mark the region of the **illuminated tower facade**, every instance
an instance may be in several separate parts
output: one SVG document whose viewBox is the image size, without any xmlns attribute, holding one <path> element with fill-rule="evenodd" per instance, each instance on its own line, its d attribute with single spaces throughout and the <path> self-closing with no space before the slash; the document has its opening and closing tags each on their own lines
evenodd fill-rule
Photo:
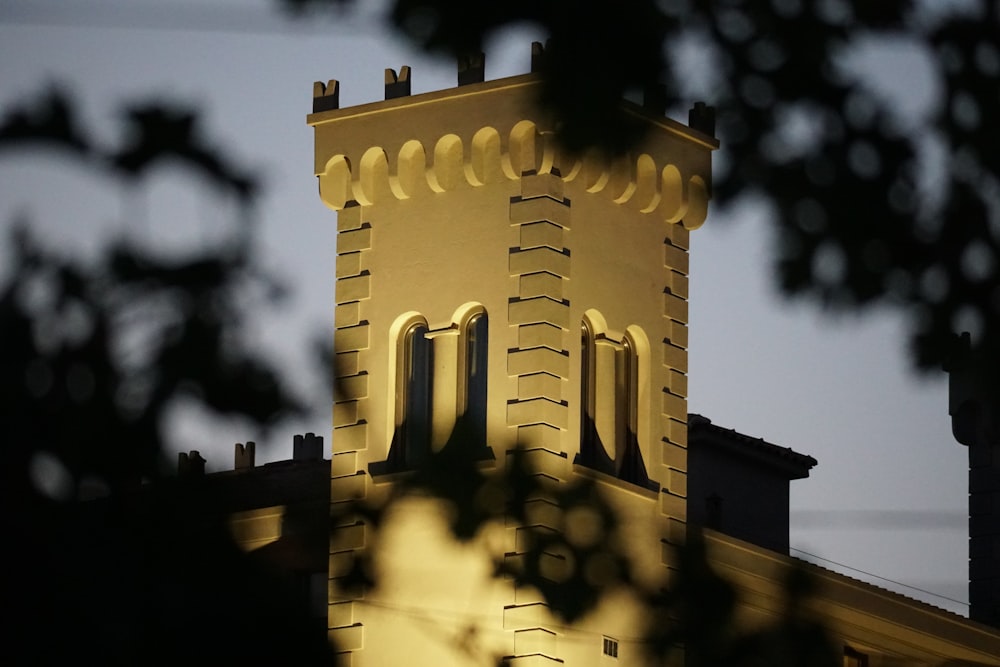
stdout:
<svg viewBox="0 0 1000 667">
<path fill-rule="evenodd" d="M 649 126 L 643 145 L 616 162 L 562 156 L 552 140 L 552 124 L 534 103 L 540 81 L 534 74 L 484 82 L 481 65 L 461 71 L 457 88 L 410 96 L 408 68 L 386 74 L 386 100 L 340 110 L 337 83 L 317 84 L 314 97 L 315 165 L 322 201 L 337 212 L 336 365 L 340 390 L 335 398 L 331 493 L 334 504 L 357 496 L 380 498 L 428 455 L 447 446 L 465 446 L 484 467 L 503 466 L 510 450 L 522 446 L 539 472 L 560 481 L 584 474 L 600 481 L 627 521 L 641 575 L 662 575 L 667 544 L 681 538 L 686 522 L 687 317 L 689 232 L 704 223 L 710 187 L 711 155 L 717 144 L 703 110 L 692 112 L 692 128 L 627 102 L 625 109 Z M 448 544 L 440 522 L 416 501 L 379 535 L 381 574 L 377 590 L 346 598 L 331 585 L 329 632 L 354 665 L 402 663 L 468 664 L 468 652 L 456 647 L 456 637 L 474 627 L 478 646 L 518 664 L 600 664 L 612 646 L 622 661 L 639 649 L 628 643 L 629 613 L 622 604 L 588 618 L 580 635 L 569 635 L 552 621 L 538 596 L 490 577 L 483 547 L 495 558 L 516 558 L 521 545 L 516 527 L 498 530 L 470 548 Z M 329 571 L 332 579 L 345 575 L 355 550 L 372 547 L 370 529 L 362 522 L 333 529 Z M 457 427 L 464 437 L 448 442 Z"/>
</svg>

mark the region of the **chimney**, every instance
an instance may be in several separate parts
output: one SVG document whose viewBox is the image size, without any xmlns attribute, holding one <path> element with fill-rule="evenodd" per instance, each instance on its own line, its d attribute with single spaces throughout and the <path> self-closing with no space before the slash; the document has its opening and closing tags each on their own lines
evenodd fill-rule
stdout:
<svg viewBox="0 0 1000 667">
<path fill-rule="evenodd" d="M 178 453 L 178 477 L 197 477 L 204 476 L 206 460 L 200 454 L 198 450 L 193 450 L 189 453 L 185 452 Z"/>
<path fill-rule="evenodd" d="M 293 461 L 320 460 L 323 458 L 323 438 L 310 432 L 304 435 L 295 435 L 293 441 Z"/>
<path fill-rule="evenodd" d="M 234 460 L 234 470 L 254 469 L 255 465 L 255 442 L 249 440 L 245 446 L 241 443 L 235 443 Z"/>
<path fill-rule="evenodd" d="M 949 375 L 949 411 L 952 421 L 952 432 L 957 441 L 968 448 L 969 464 L 969 594 L 971 619 L 995 627 L 1000 627 L 1000 394 L 992 383 L 983 380 L 990 368 L 972 347 L 969 333 L 956 338 L 957 344 L 945 368 Z"/>
</svg>

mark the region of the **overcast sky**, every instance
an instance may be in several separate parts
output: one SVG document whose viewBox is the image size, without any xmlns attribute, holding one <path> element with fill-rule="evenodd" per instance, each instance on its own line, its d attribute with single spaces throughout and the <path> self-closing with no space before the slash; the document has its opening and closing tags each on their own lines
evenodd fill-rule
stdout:
<svg viewBox="0 0 1000 667">
<path fill-rule="evenodd" d="M 721 425 L 813 456 L 820 462 L 809 479 L 792 483 L 792 546 L 809 553 L 960 601 L 966 601 L 966 450 L 951 438 L 945 375 L 917 376 L 911 371 L 899 315 L 879 311 L 856 317 L 822 315 L 811 302 L 785 302 L 774 292 L 770 261 L 771 233 L 763 210 L 746 208 L 725 216 L 710 208 L 708 223 L 692 234 L 689 408 Z M 454 66 L 410 51 L 371 17 L 354 17 L 314 29 L 282 20 L 266 2 L 23 2 L 0 0 L 0 108 L 5 109 L 57 82 L 73 90 L 77 111 L 105 138 L 112 140 L 123 101 L 174 99 L 202 110 L 207 136 L 263 176 L 266 188 L 260 207 L 262 261 L 294 289 L 286 308 L 255 318 L 253 334 L 302 378 L 312 363 L 306 344 L 317 336 L 331 335 L 336 216 L 320 203 L 312 170 L 312 130 L 305 125 L 314 80 L 340 79 L 342 107 L 382 99 L 383 68 L 412 65 L 414 93 L 455 86 Z M 0 154 L 0 223 L 5 231 L 16 216 L 28 216 L 40 234 L 86 253 L 105 233 L 124 232 L 180 248 L 197 246 L 236 221 L 232 207 L 182 172 L 164 168 L 136 190 L 81 171 L 78 166 L 49 156 Z M 214 470 L 232 467 L 232 443 L 255 437 L 234 435 L 235 424 L 208 431 L 186 420 L 175 431 L 177 450 L 200 449 Z M 487 79 L 528 72 L 530 33 L 510 33 L 487 48 Z M 322 414 L 302 423 L 286 425 L 274 435 L 266 459 L 290 457 L 292 433 L 311 430 L 329 437 L 329 416 Z M 965 615 L 968 607 L 875 579 L 877 583 Z M 303 382 L 302 390 L 329 401 L 317 384 Z"/>
</svg>

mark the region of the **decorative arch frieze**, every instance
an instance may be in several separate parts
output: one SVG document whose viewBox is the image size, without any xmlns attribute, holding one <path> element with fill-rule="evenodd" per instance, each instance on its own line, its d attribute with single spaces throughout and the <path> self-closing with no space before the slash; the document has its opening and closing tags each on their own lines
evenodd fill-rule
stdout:
<svg viewBox="0 0 1000 667">
<path fill-rule="evenodd" d="M 429 146 L 415 139 L 407 140 L 397 148 L 377 146 L 368 148 L 355 166 L 348 155 L 334 155 L 319 176 L 321 198 L 331 209 L 340 210 L 353 200 L 362 205 L 372 205 L 387 197 L 404 199 L 446 192 L 462 187 L 479 187 L 505 179 L 514 180 L 527 173 L 555 173 L 565 182 L 580 182 L 589 193 L 604 195 L 612 201 L 669 223 L 681 223 L 688 229 L 697 228 L 704 222 L 709 194 L 708 186 L 700 175 L 683 173 L 675 164 L 660 164 L 648 153 L 629 155 L 609 161 L 594 153 L 572 158 L 560 152 L 551 134 L 540 132 L 533 122 L 524 120 L 515 124 L 505 135 L 492 126 L 482 127 L 465 139 L 455 134 L 445 134 Z"/>
</svg>

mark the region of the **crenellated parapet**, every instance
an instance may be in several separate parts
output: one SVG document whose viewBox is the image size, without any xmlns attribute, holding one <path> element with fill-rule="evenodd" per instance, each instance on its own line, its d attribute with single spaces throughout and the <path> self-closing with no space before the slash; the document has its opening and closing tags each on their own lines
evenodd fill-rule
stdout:
<svg viewBox="0 0 1000 667">
<path fill-rule="evenodd" d="M 704 223 L 710 191 L 710 152 L 719 145 L 712 136 L 667 118 L 649 114 L 643 107 L 623 102 L 627 111 L 645 119 L 650 129 L 644 144 L 632 153 L 612 161 L 593 154 L 578 156 L 564 154 L 556 144 L 552 121 L 535 103 L 540 80 L 536 75 L 525 75 L 417 95 L 409 95 L 410 68 L 403 68 L 398 75 L 387 69 L 385 101 L 343 109 L 335 108 L 329 98 L 340 95 L 338 83 L 316 84 L 314 110 L 308 121 L 316 130 L 316 168 L 322 200 L 335 211 L 356 204 L 369 207 L 391 198 L 401 200 L 425 198 L 460 188 L 476 188 L 505 179 L 513 181 L 528 173 L 555 174 L 567 182 L 579 181 L 589 193 L 600 194 L 619 204 L 668 223 L 681 222 L 690 230 Z M 702 104 L 692 115 L 700 129 L 708 129 Z M 670 156 L 669 163 L 655 156 Z"/>
</svg>

